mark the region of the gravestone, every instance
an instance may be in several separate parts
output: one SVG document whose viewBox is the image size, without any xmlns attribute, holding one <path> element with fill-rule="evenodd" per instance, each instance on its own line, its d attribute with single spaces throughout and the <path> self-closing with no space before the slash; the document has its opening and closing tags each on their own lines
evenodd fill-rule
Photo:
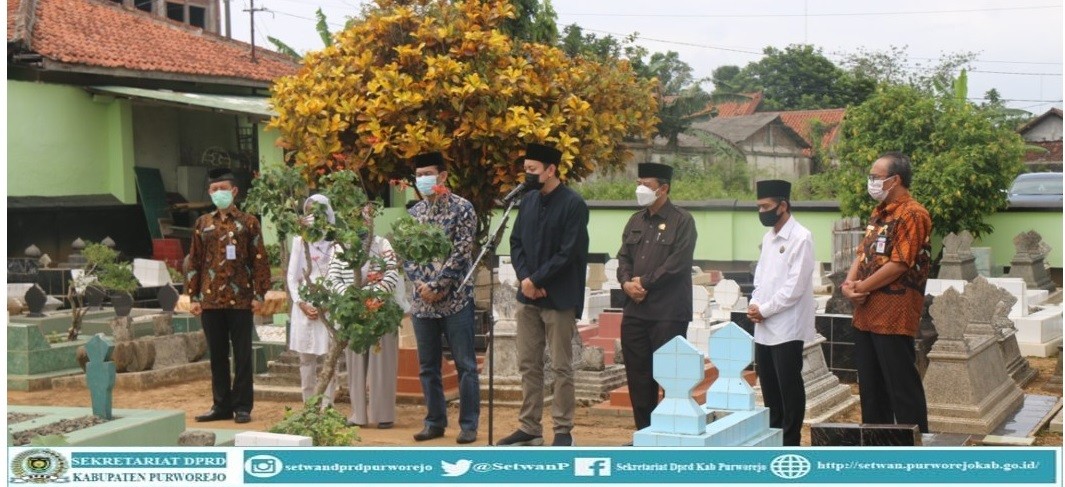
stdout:
<svg viewBox="0 0 1065 487">
<path fill-rule="evenodd" d="M 975 297 L 982 294 L 967 290 L 965 296 L 951 288 L 935 299 L 930 309 L 939 337 L 929 355 L 929 367 L 922 381 L 927 400 L 929 430 L 937 432 L 989 434 L 1023 403 L 1023 393 L 1006 373 L 1006 366 L 995 338 L 981 335 L 966 335 L 973 315 L 987 308 L 985 304 L 973 302 Z"/>
<path fill-rule="evenodd" d="M 171 283 L 170 274 L 165 262 L 156 260 L 137 258 L 133 260 L 133 274 L 142 287 L 157 287 L 167 285 Z"/>
<path fill-rule="evenodd" d="M 975 261 L 971 248 L 973 237 L 969 231 L 963 231 L 959 234 L 950 233 L 943 238 L 943 255 L 940 262 L 940 267 L 937 277 L 941 279 L 957 279 L 971 281 L 978 276 Z"/>
<path fill-rule="evenodd" d="M 97 285 L 89 284 L 91 285 L 87 285 L 83 294 L 87 309 L 91 311 L 94 310 L 99 310 L 103 309 L 103 303 L 107 295 L 106 290 Z"/>
<path fill-rule="evenodd" d="M 609 259 L 608 254 L 602 253 L 590 253 L 588 257 L 586 286 L 593 290 L 601 290 L 603 283 L 607 280 L 605 264 Z"/>
<path fill-rule="evenodd" d="M 1063 355 L 1064 357 L 1063 348 L 1060 344 L 1057 348 L 1058 352 L 1057 357 L 1057 361 L 1055 366 L 1054 373 L 1047 381 L 1042 389 L 1059 395 L 1062 393 L 1063 385 Z M 1060 424 L 1061 416 L 1059 412 L 1058 419 Z"/>
<path fill-rule="evenodd" d="M 857 250 L 864 236 L 865 229 L 861 224 L 861 220 L 856 216 L 841 219 L 833 222 L 832 261 L 832 273 L 846 273 L 855 259 Z"/>
<path fill-rule="evenodd" d="M 692 320 L 687 328 L 686 337 L 691 344 L 705 356 L 708 354 L 707 345 L 709 341 L 711 331 L 711 327 L 707 318 L 711 317 L 713 312 L 711 306 L 709 293 L 704 286 L 693 285 L 692 289 L 693 309 L 693 313 Z"/>
<path fill-rule="evenodd" d="M 82 268 L 87 264 L 87 260 L 82 253 L 86 246 L 86 244 L 80 237 L 71 243 L 72 252 L 68 257 L 66 263 L 62 266 L 69 268 Z"/>
<path fill-rule="evenodd" d="M 1006 366 L 1006 372 L 1019 387 L 1023 387 L 1035 378 L 1036 372 L 1025 357 L 1020 352 L 1019 345 L 1016 337 L 1017 331 L 1012 321 L 1008 315 L 1016 301 L 1015 297 L 1007 291 L 996 287 L 998 294 L 998 300 L 992 316 L 992 326 L 995 332 L 994 336 L 998 344 Z M 982 276 L 976 280 L 983 280 Z"/>
<path fill-rule="evenodd" d="M 754 349 L 753 338 L 737 325 L 732 322 L 715 326 L 709 344 L 710 357 L 720 374 L 706 394 L 706 405 L 701 408 L 691 396 L 694 389 L 705 377 L 703 357 L 691 344 L 681 337 L 675 337 L 656 351 L 653 356 L 654 379 L 664 388 L 665 396 L 652 413 L 650 426 L 636 432 L 633 437 L 635 446 L 692 447 L 780 446 L 782 442 L 781 429 L 769 428 L 769 411 L 764 407 L 755 407 L 753 391 L 741 375 L 753 358 Z"/>
<path fill-rule="evenodd" d="M 928 355 L 938 337 L 938 334 L 933 323 L 929 309 L 934 301 L 935 297 L 931 295 L 924 295 L 923 312 L 919 324 L 918 335 L 915 342 L 916 354 L 916 364 L 920 377 L 923 378 L 928 366 Z"/>
<path fill-rule="evenodd" d="M 746 311 L 746 299 L 742 297 L 741 287 L 736 281 L 729 279 L 723 279 L 714 287 L 713 294 L 715 305 L 711 312 L 710 322 L 714 323 L 731 321 L 731 316 L 733 311 Z"/>
<path fill-rule="evenodd" d="M 24 296 L 24 300 L 29 310 L 28 317 L 44 317 L 43 310 L 48 297 L 45 292 L 39 285 L 35 284 L 27 290 Z"/>
<path fill-rule="evenodd" d="M 964 293 L 969 309 L 969 322 L 964 334 L 968 337 L 992 338 L 997 336 L 995 329 L 992 325 L 993 316 L 998 305 L 1002 298 L 1002 290 L 981 277 L 966 286 Z"/>
<path fill-rule="evenodd" d="M 129 317 L 133 307 L 134 302 L 131 293 L 120 291 L 111 295 L 111 300 L 117 317 Z"/>
<path fill-rule="evenodd" d="M 853 303 L 842 294 L 842 285 L 846 278 L 846 271 L 835 271 L 828 276 L 832 283 L 833 290 L 832 295 L 825 307 L 825 314 L 838 314 L 853 315 Z"/>
<path fill-rule="evenodd" d="M 806 398 L 805 413 L 803 423 L 808 424 L 820 423 L 857 405 L 860 399 L 851 393 L 850 387 L 841 383 L 838 377 L 830 371 L 826 362 L 822 345 L 828 340 L 818 332 L 813 340 L 804 343 L 802 371 Z M 761 397 L 760 381 L 757 389 L 759 402 L 764 403 Z"/>
<path fill-rule="evenodd" d="M 176 289 L 172 284 L 167 284 L 159 289 L 157 296 L 161 308 L 163 313 L 153 319 L 155 331 L 155 335 L 160 336 L 169 335 L 173 335 L 173 327 L 172 322 L 174 309 L 180 296 Z"/>
<path fill-rule="evenodd" d="M 619 264 L 618 259 L 610 259 L 605 263 L 604 268 L 605 280 L 602 285 L 602 289 L 621 289 L 621 283 L 618 282 L 617 277 L 617 271 Z"/>
<path fill-rule="evenodd" d="M 32 283 L 37 281 L 37 276 L 38 270 L 42 265 L 40 260 L 41 256 L 41 252 L 34 244 L 24 250 L 25 257 L 14 257 L 7 260 L 8 283 Z"/>
<path fill-rule="evenodd" d="M 487 399 L 489 394 L 493 394 L 495 404 L 520 407 L 522 403 L 522 388 L 516 339 L 516 316 L 518 309 L 516 278 L 504 280 L 503 270 L 504 262 L 501 256 L 500 269 L 500 283 L 493 291 L 493 313 L 496 320 L 493 339 L 494 345 L 488 349 L 485 364 L 481 371 L 480 380 L 481 396 L 482 400 Z M 544 406 L 549 405 L 553 399 L 553 388 L 548 379 L 549 362 L 545 361 L 544 388 Z M 492 390 L 489 389 L 488 370 L 488 359 L 493 361 L 493 379 Z"/>
<path fill-rule="evenodd" d="M 812 425 L 810 429 L 811 445 L 816 447 L 825 446 L 841 447 L 846 446 L 872 446 L 876 447 L 893 446 L 913 447 L 922 445 L 922 436 L 917 425 L 889 424 L 857 424 L 835 423 L 820 423 Z"/>
<path fill-rule="evenodd" d="M 1017 235 L 1013 240 L 1015 247 L 1016 253 L 1011 261 L 1011 266 L 1008 276 L 1024 279 L 1029 289 L 1042 289 L 1051 292 L 1055 291 L 1056 287 L 1046 271 L 1045 260 L 1047 248 L 1038 232 L 1031 230 Z"/>
<path fill-rule="evenodd" d="M 90 392 L 93 414 L 98 417 L 109 420 L 113 418 L 113 411 L 112 404 L 114 387 L 116 380 L 116 366 L 114 362 L 106 361 L 107 352 L 110 346 L 103 338 L 101 334 L 97 334 L 86 344 L 85 349 L 88 359 L 86 366 L 86 383 Z"/>
<path fill-rule="evenodd" d="M 216 441 L 216 435 L 213 431 L 195 430 L 188 430 L 181 433 L 178 438 L 178 446 L 214 446 Z"/>
</svg>

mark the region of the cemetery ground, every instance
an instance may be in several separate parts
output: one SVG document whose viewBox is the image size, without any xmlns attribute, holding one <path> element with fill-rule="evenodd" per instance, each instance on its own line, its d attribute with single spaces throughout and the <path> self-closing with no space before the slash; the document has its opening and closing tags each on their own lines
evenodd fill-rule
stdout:
<svg viewBox="0 0 1065 487">
<path fill-rule="evenodd" d="M 184 410 L 187 430 L 232 428 L 242 431 L 266 431 L 282 418 L 286 407 L 300 407 L 297 403 L 256 400 L 251 424 L 238 425 L 229 420 L 197 424 L 193 418 L 211 407 L 210 379 L 203 379 L 150 390 L 116 390 L 114 396 L 114 408 L 161 409 Z M 445 437 L 421 443 L 414 442 L 411 436 L 423 427 L 424 407 L 416 404 L 397 404 L 395 426 L 391 429 L 378 429 L 372 424 L 360 430 L 358 446 L 412 446 L 453 447 L 459 430 L 457 423 L 458 403 L 453 401 L 449 406 L 449 427 Z M 620 446 L 632 440 L 633 426 L 631 415 L 618 416 L 597 414 L 588 407 L 578 407 L 575 417 L 574 436 L 578 446 Z M 8 390 L 8 405 L 21 405 L 91 407 L 88 390 L 47 390 L 28 392 Z M 1038 376 L 1023 389 L 1026 394 L 1049 395 L 1042 387 L 1053 374 L 1057 358 L 1028 357 L 1031 367 L 1038 371 Z M 518 425 L 518 408 L 496 406 L 494 410 L 494 437 L 495 441 L 511 433 Z M 1049 432 L 1044 428 L 1037 436 L 1035 446 L 1062 446 L 1062 434 Z M 488 438 L 488 409 L 486 401 L 482 406 L 478 441 L 473 446 L 486 446 Z M 832 418 L 829 422 L 848 423 L 860 423 L 860 410 L 857 406 Z M 552 437 L 549 405 L 545 410 L 543 422 L 546 442 Z M 350 405 L 344 401 L 336 405 L 343 415 L 350 413 Z M 804 425 L 802 445 L 810 445 L 809 427 Z M 853 394 L 857 394 L 857 385 L 851 385 Z"/>
</svg>

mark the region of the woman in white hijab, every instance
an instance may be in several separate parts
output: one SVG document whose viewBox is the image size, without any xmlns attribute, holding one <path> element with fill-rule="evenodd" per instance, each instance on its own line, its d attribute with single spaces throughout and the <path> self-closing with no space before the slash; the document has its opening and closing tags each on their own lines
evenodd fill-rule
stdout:
<svg viewBox="0 0 1065 487">
<path fill-rule="evenodd" d="M 334 242 L 326 239 L 316 242 L 309 243 L 309 262 L 305 251 L 302 238 L 298 235 L 293 237 L 287 273 L 287 285 L 293 304 L 290 315 L 289 348 L 298 353 L 302 393 L 304 403 L 312 396 L 317 380 L 317 365 L 319 357 L 327 354 L 331 344 L 330 336 L 325 324 L 320 318 L 318 310 L 308 303 L 301 301 L 299 291 L 308 270 L 311 283 L 327 275 L 334 252 Z M 305 215 L 300 222 L 309 225 L 313 220 L 312 205 L 323 205 L 329 222 L 335 224 L 335 215 L 328 198 L 323 195 L 317 194 L 309 197 L 305 202 L 303 207 Z M 333 404 L 336 382 L 335 377 L 327 388 L 321 405 L 324 407 Z"/>
<path fill-rule="evenodd" d="M 398 336 L 395 331 L 381 337 L 377 344 L 365 353 L 357 353 L 345 348 L 345 354 L 352 411 L 348 419 L 348 425 L 364 426 L 374 422 L 379 429 L 393 428 L 395 418 L 395 405 L 397 389 L 398 355 Z M 398 260 L 388 239 L 374 235 L 370 251 L 371 256 L 384 262 L 383 268 L 368 260 L 361 269 L 361 275 L 365 286 L 392 293 L 395 301 L 406 313 L 410 306 L 405 296 L 405 284 L 398 270 Z M 344 261 L 337 259 L 330 266 L 329 279 L 334 288 L 341 291 L 355 282 L 355 274 Z M 367 282 L 372 272 L 378 275 L 376 282 Z M 364 218 L 371 218 L 369 211 L 364 211 Z"/>
</svg>

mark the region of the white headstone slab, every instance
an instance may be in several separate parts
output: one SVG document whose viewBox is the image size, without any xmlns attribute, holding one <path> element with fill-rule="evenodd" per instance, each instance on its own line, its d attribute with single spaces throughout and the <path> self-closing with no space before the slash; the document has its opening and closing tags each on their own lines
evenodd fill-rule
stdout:
<svg viewBox="0 0 1065 487">
<path fill-rule="evenodd" d="M 1027 285 L 1023 278 L 1019 278 L 997 277 L 998 278 L 988 278 L 987 281 L 1005 290 L 1017 298 L 1017 302 L 1010 311 L 1009 317 L 1014 318 L 1028 316 Z"/>
<path fill-rule="evenodd" d="M 142 287 L 157 287 L 171 284 L 170 275 L 165 262 L 161 261 L 147 259 L 135 258 L 133 262 L 133 274 L 140 283 Z"/>
<path fill-rule="evenodd" d="M 703 317 L 706 313 L 710 300 L 709 293 L 705 287 L 701 286 L 692 286 L 693 312 L 693 317 Z"/>
<path fill-rule="evenodd" d="M 953 289 L 959 293 L 963 293 L 968 281 L 957 279 L 928 279 L 926 283 L 926 288 L 925 295 L 939 296 L 948 289 Z"/>
<path fill-rule="evenodd" d="M 714 288 L 714 298 L 723 310 L 729 310 L 734 309 L 741 295 L 741 288 L 734 280 L 722 279 Z"/>
<path fill-rule="evenodd" d="M 508 283 L 516 286 L 518 282 L 516 272 L 512 264 L 510 256 L 500 256 L 499 260 L 498 273 L 499 281 L 502 283 Z"/>
<path fill-rule="evenodd" d="M 617 283 L 617 271 L 619 264 L 618 259 L 609 259 L 604 266 L 604 271 L 606 276 L 607 282 Z"/>
</svg>

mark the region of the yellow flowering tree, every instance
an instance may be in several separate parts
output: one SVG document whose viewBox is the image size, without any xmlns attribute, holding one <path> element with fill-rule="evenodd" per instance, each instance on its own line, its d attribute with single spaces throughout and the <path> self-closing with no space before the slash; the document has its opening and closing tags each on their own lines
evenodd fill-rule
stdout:
<svg viewBox="0 0 1065 487">
<path fill-rule="evenodd" d="M 656 124 L 655 80 L 639 80 L 626 60 L 605 62 L 569 57 L 556 47 L 527 43 L 518 44 L 499 29 L 515 13 L 511 2 L 504 0 L 474 0 L 455 2 L 439 0 L 377 0 L 325 49 L 307 54 L 300 72 L 275 82 L 272 103 L 278 115 L 270 124 L 282 133 L 278 143 L 311 180 L 336 170 L 356 170 L 371 191 L 385 189 L 389 180 L 411 174 L 408 158 L 425 151 L 440 150 L 448 160 L 452 188 L 473 202 L 481 218 L 481 232 L 494 201 L 518 183 L 521 170 L 515 163 L 527 142 L 548 142 L 564 152 L 559 172 L 565 180 L 578 181 L 600 167 L 618 166 L 629 156 L 620 143 L 626 138 L 649 138 Z"/>
</svg>

